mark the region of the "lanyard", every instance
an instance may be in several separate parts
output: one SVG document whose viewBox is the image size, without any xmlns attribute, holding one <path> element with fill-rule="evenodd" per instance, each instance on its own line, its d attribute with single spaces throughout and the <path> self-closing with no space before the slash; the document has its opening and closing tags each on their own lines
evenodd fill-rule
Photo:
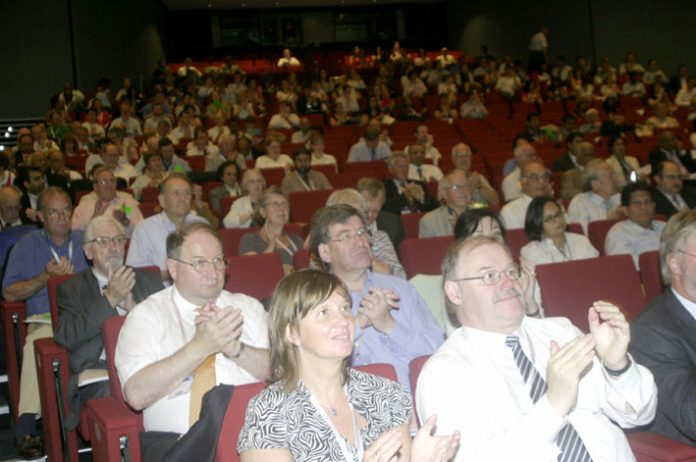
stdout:
<svg viewBox="0 0 696 462">
<path fill-rule="evenodd" d="M 311 179 L 310 180 L 308 175 L 309 183 L 309 184 L 305 182 L 301 175 L 298 173 L 297 172 L 297 176 L 299 180 L 302 184 L 304 188 L 308 191 L 310 191 L 314 190 L 314 188 Z"/>
<path fill-rule="evenodd" d="M 360 431 L 352 404 L 348 403 L 352 414 L 352 421 L 355 452 L 356 459 L 353 456 L 353 452 L 349 450 L 346 440 L 343 437 L 338 431 L 318 400 L 310 393 L 310 399 L 312 404 L 319 414 L 324 420 L 332 431 L 339 447 L 343 455 L 344 462 L 350 462 L 355 460 L 362 461 L 364 450 L 362 440 L 360 436 Z"/>
<path fill-rule="evenodd" d="M 56 251 L 50 244 L 51 243 L 47 243 L 49 249 L 52 254 L 53 257 L 57 263 L 60 263 L 60 257 Z M 73 249 L 73 243 L 72 239 L 70 239 L 68 249 L 68 257 L 69 261 L 72 261 Z M 49 240 L 48 236 L 46 236 Z"/>
</svg>

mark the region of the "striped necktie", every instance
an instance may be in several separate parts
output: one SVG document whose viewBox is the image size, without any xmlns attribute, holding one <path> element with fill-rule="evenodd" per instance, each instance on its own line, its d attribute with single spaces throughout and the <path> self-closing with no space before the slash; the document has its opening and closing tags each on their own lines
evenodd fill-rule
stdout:
<svg viewBox="0 0 696 462">
<path fill-rule="evenodd" d="M 526 384 L 531 382 L 530 396 L 535 404 L 539 399 L 547 390 L 547 386 L 544 379 L 535 368 L 520 346 L 519 339 L 517 336 L 507 336 L 505 343 L 512 351 L 517 366 Z M 555 440 L 556 445 L 561 451 L 558 457 L 558 462 L 591 462 L 592 460 L 583 443 L 582 440 L 575 430 L 571 423 L 567 423 L 560 431 Z"/>
</svg>

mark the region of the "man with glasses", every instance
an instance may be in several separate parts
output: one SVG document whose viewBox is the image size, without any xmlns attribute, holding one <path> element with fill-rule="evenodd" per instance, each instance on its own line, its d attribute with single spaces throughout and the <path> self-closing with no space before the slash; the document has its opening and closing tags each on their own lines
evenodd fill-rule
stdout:
<svg viewBox="0 0 696 462">
<path fill-rule="evenodd" d="M 696 328 L 696 270 L 696 212 L 684 210 L 671 217 L 660 239 L 660 256 L 662 275 L 669 286 L 663 294 L 654 299 L 632 323 L 633 338 L 630 349 L 636 360 L 646 365 L 654 374 L 659 393 L 657 416 L 648 429 L 655 432 L 691 445 L 696 445 L 696 344 L 693 339 Z"/>
<path fill-rule="evenodd" d="M 79 273 L 58 287 L 57 298 L 59 309 L 59 318 L 54 335 L 56 342 L 68 349 L 71 376 L 68 386 L 69 410 L 65 425 L 69 429 L 74 429 L 79 422 L 80 408 L 90 399 L 110 395 L 102 335 L 103 321 L 114 316 L 124 316 L 136 305 L 163 288 L 158 274 L 143 269 L 124 266 L 126 237 L 124 227 L 112 217 L 101 215 L 91 220 L 85 229 L 83 250 L 86 258 L 92 262 L 92 267 Z M 93 383 L 97 378 L 102 380 Z"/>
<path fill-rule="evenodd" d="M 454 235 L 454 224 L 459 216 L 468 209 L 471 199 L 471 189 L 468 176 L 462 170 L 454 169 L 440 180 L 438 193 L 440 198 L 445 203 L 438 208 L 429 212 L 420 219 L 419 226 L 419 238 Z"/>
<path fill-rule="evenodd" d="M 0 187 L 0 230 L 12 227 L 20 226 L 28 222 L 21 212 L 21 204 L 22 192 L 18 187 L 10 185 Z"/>
<path fill-rule="evenodd" d="M 149 217 L 136 226 L 133 232 L 126 261 L 129 266 L 139 267 L 154 265 L 160 268 L 162 281 L 168 286 L 170 278 L 168 271 L 165 243 L 168 235 L 187 223 L 196 222 L 208 223 L 205 219 L 191 211 L 191 206 L 193 195 L 192 185 L 184 174 L 173 173 L 160 183 L 159 205 L 162 209 L 161 213 Z"/>
<path fill-rule="evenodd" d="M 540 161 L 534 160 L 525 163 L 521 170 L 520 182 L 522 189 L 522 195 L 516 199 L 506 204 L 501 211 L 501 217 L 505 225 L 506 229 L 523 228 L 525 224 L 525 219 L 528 206 L 534 198 L 545 196 L 551 197 L 552 193 L 550 181 L 551 175 Z"/>
<path fill-rule="evenodd" d="M 37 434 L 35 419 L 41 410 L 40 405 L 33 344 L 35 340 L 52 336 L 48 297 L 46 284 L 50 277 L 84 270 L 88 267 L 83 252 L 83 231 L 75 230 L 71 231 L 70 221 L 72 210 L 70 199 L 65 191 L 56 187 L 48 187 L 41 192 L 37 200 L 37 218 L 43 225 L 43 229 L 37 230 L 25 235 L 15 244 L 8 258 L 7 268 L 3 281 L 3 295 L 6 301 L 27 301 L 27 335 L 23 353 L 23 360 L 20 383 L 20 398 L 16 433 L 19 457 L 39 457 L 43 452 L 43 444 Z"/>
<path fill-rule="evenodd" d="M 522 170 L 527 163 L 533 161 L 539 161 L 537 154 L 533 146 L 523 139 L 521 139 L 520 144 L 515 147 L 513 153 L 513 159 L 516 166 L 503 180 L 501 187 L 505 201 L 508 202 L 521 197 L 522 193 L 521 178 L 522 174 Z"/>
<path fill-rule="evenodd" d="M 363 215 L 354 208 L 345 204 L 323 207 L 313 217 L 310 238 L 310 250 L 324 268 L 337 276 L 346 284 L 352 298 L 352 310 L 357 322 L 352 363 L 358 365 L 385 362 L 394 365 L 400 383 L 410 389 L 408 367 L 410 361 L 416 357 L 434 352 L 443 340 L 443 334 L 432 315 L 412 284 L 401 278 L 371 271 L 372 256 L 369 232 Z"/>
<path fill-rule="evenodd" d="M 134 227 L 144 219 L 139 208 L 139 204 L 130 194 L 116 190 L 116 178 L 113 172 L 107 167 L 97 167 L 93 176 L 94 191 L 82 197 L 72 217 L 72 228 L 83 230 L 91 219 L 98 216 L 109 216 L 114 218 L 125 227 L 126 236 L 130 236 Z"/>
<path fill-rule="evenodd" d="M 144 432 L 141 437 L 143 461 L 158 461 L 164 458 L 178 456 L 177 460 L 212 460 L 223 417 L 227 409 L 231 392 L 229 388 L 213 386 L 221 384 L 237 385 L 265 380 L 269 377 L 268 330 L 266 313 L 258 301 L 245 295 L 224 291 L 226 262 L 219 234 L 206 223 L 188 223 L 166 237 L 167 266 L 173 285 L 153 295 L 129 312 L 119 337 L 115 359 L 115 363 L 123 388 L 125 401 L 134 409 L 143 411 Z"/>
<path fill-rule="evenodd" d="M 656 213 L 662 215 L 667 219 L 679 211 L 691 209 L 696 206 L 696 191 L 691 187 L 685 187 L 679 166 L 673 162 L 669 161 L 664 161 L 657 164 L 652 172 L 655 185 L 653 192 Z"/>
<path fill-rule="evenodd" d="M 622 431 L 616 424 L 629 427 L 647 424 L 654 418 L 657 401 L 657 391 L 650 371 L 636 363 L 627 352 L 630 336 L 629 324 L 616 306 L 602 301 L 594 302 L 588 310 L 590 332 L 584 335 L 565 318 L 536 319 L 525 315 L 521 282 L 524 275 L 504 245 L 488 237 L 473 237 L 459 242 L 449 250 L 443 262 L 444 289 L 448 317 L 460 326 L 425 364 L 419 376 L 416 399 L 419 418 L 423 421 L 437 413 L 437 434 L 445 435 L 457 430 L 467 437 L 468 444 L 462 444 L 454 460 L 521 461 L 541 462 L 606 460 L 627 461 L 635 459 Z"/>
</svg>

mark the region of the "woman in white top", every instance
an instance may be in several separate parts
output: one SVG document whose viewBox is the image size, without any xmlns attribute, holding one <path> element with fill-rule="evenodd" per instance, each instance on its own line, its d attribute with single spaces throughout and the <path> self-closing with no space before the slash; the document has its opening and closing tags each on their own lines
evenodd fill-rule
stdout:
<svg viewBox="0 0 696 462">
<path fill-rule="evenodd" d="M 265 143 L 266 145 L 266 154 L 265 154 L 256 159 L 255 167 L 259 169 L 270 168 L 276 168 L 280 167 L 285 168 L 286 172 L 289 172 L 292 168 L 294 164 L 292 158 L 286 154 L 281 153 L 281 144 L 276 138 L 268 138 Z"/>
<path fill-rule="evenodd" d="M 525 220 L 525 232 L 530 241 L 521 250 L 521 260 L 533 265 L 570 261 L 598 257 L 599 253 L 584 235 L 566 232 L 566 226 L 565 213 L 557 203 L 548 197 L 539 197 L 532 200 L 528 207 Z M 535 289 L 535 299 L 541 307 L 541 298 L 540 289 L 537 282 Z"/>
<path fill-rule="evenodd" d="M 640 168 L 638 160 L 634 157 L 626 155 L 626 144 L 624 138 L 620 136 L 614 136 L 609 139 L 607 143 L 608 149 L 611 155 L 607 159 L 607 163 L 611 166 L 614 171 L 619 187 L 623 188 L 630 180 L 631 173 L 635 172 L 635 180 L 639 180 Z"/>
<path fill-rule="evenodd" d="M 252 220 L 258 211 L 263 191 L 266 185 L 266 181 L 261 173 L 258 169 L 249 169 L 245 171 L 242 180 L 242 187 L 246 194 L 233 202 L 229 212 L 224 218 L 223 223 L 225 228 L 249 228 L 252 224 Z"/>
</svg>

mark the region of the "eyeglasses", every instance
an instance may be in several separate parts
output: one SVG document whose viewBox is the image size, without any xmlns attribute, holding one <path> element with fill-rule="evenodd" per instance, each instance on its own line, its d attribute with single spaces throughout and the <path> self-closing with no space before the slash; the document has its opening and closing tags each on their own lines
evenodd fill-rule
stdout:
<svg viewBox="0 0 696 462">
<path fill-rule="evenodd" d="M 564 214 L 562 210 L 559 210 L 559 211 L 553 214 L 548 216 L 543 219 L 544 223 L 550 223 L 558 219 L 562 218 Z"/>
<path fill-rule="evenodd" d="M 70 217 L 70 216 L 72 212 L 72 208 L 70 207 L 66 207 L 68 208 L 58 209 L 54 208 L 48 209 L 42 211 L 46 216 L 50 217 L 54 217 L 60 215 Z"/>
<path fill-rule="evenodd" d="M 689 256 L 696 257 L 696 254 L 691 253 L 684 251 L 680 249 L 676 250 L 681 253 L 685 254 Z"/>
<path fill-rule="evenodd" d="M 522 277 L 523 273 L 522 269 L 518 266 L 514 266 L 503 270 L 492 270 L 485 272 L 482 276 L 456 279 L 451 280 L 454 282 L 465 281 L 482 280 L 483 284 L 488 286 L 497 285 L 501 280 L 504 273 L 512 282 L 518 280 Z"/>
<path fill-rule="evenodd" d="M 103 236 L 97 237 L 86 242 L 87 243 L 95 243 L 99 247 L 104 248 L 108 247 L 110 243 L 113 243 L 116 247 L 120 247 L 124 245 L 127 241 L 127 237 L 123 235 L 117 235 L 112 237 Z"/>
<path fill-rule="evenodd" d="M 344 243 L 352 244 L 356 239 L 360 239 L 369 242 L 371 239 L 371 232 L 367 229 L 363 228 L 359 230 L 354 232 L 348 231 L 342 233 L 337 237 L 328 240 L 343 244 Z"/>
<path fill-rule="evenodd" d="M 101 185 L 111 185 L 116 184 L 116 180 L 114 179 L 98 179 L 100 180 L 95 180 L 95 183 Z"/>
<path fill-rule="evenodd" d="M 524 178 L 534 182 L 541 181 L 549 181 L 551 177 L 552 176 L 548 174 L 540 175 L 533 174 L 531 175 L 526 175 L 522 177 Z"/>
<path fill-rule="evenodd" d="M 447 187 L 449 190 L 457 192 L 456 191 L 470 192 L 470 188 L 469 185 L 463 184 L 454 184 Z"/>
<path fill-rule="evenodd" d="M 177 258 L 171 257 L 171 259 L 192 267 L 196 272 L 202 273 L 207 269 L 211 267 L 217 270 L 223 270 L 228 266 L 229 262 L 228 258 L 223 257 L 219 257 L 212 260 L 206 260 L 202 259 L 191 262 L 187 262 Z"/>
</svg>

